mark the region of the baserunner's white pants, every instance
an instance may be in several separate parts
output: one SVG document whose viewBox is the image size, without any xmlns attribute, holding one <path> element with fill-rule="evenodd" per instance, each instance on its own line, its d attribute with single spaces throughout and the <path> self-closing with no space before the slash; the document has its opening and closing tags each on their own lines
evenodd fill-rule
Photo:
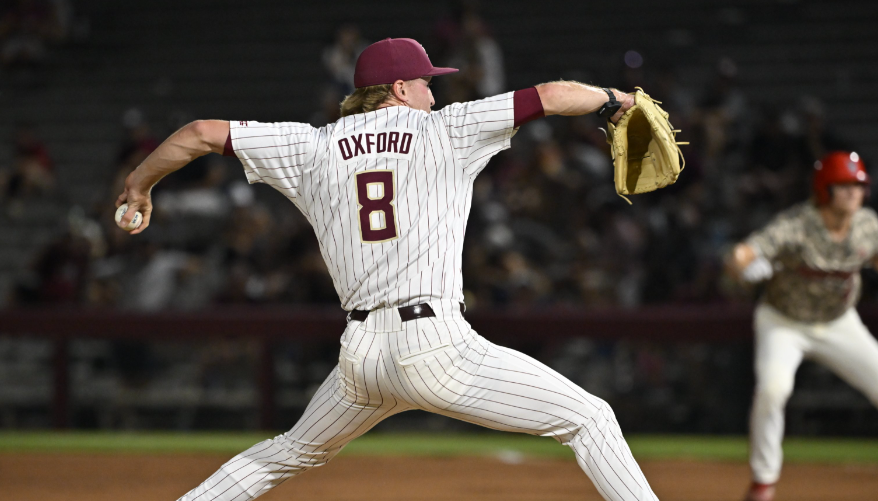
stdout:
<svg viewBox="0 0 878 501">
<path fill-rule="evenodd" d="M 804 358 L 810 358 L 826 366 L 847 382 L 864 393 L 878 407 L 878 343 L 863 324 L 855 309 L 851 308 L 836 320 L 825 323 L 805 323 L 794 321 L 768 305 L 760 304 L 756 309 L 754 321 L 756 338 L 755 355 L 756 389 L 751 413 L 750 434 L 750 462 L 754 481 L 767 484 L 775 483 L 780 475 L 783 456 L 781 445 L 784 431 L 784 411 L 786 403 L 793 390 L 795 373 Z"/>
<path fill-rule="evenodd" d="M 365 322 L 350 321 L 342 337 L 339 363 L 314 396 L 298 423 L 287 433 L 257 444 L 231 459 L 203 483 L 179 499 L 187 501 L 240 501 L 252 499 L 307 469 L 323 465 L 339 453 L 345 445 L 391 415 L 411 409 L 422 409 L 495 429 L 551 437 L 573 449 L 578 463 L 607 501 L 651 501 L 657 499 L 626 444 L 611 408 L 602 400 L 591 395 L 548 367 L 521 353 L 492 344 L 473 331 L 460 313 L 458 303 L 430 302 L 437 316 L 402 323 L 395 309 L 375 310 Z"/>
</svg>

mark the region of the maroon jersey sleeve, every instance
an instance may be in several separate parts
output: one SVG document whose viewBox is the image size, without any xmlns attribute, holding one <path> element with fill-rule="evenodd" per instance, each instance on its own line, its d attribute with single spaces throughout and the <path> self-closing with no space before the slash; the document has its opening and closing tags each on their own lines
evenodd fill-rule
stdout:
<svg viewBox="0 0 878 501">
<path fill-rule="evenodd" d="M 526 89 L 520 90 L 514 92 L 514 127 L 518 127 L 528 122 L 544 116 L 544 109 L 536 87 L 531 87 Z"/>
</svg>

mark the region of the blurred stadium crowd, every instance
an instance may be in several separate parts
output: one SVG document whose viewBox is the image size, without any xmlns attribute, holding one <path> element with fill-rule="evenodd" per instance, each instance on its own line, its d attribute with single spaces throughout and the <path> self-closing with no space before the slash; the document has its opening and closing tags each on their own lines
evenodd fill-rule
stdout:
<svg viewBox="0 0 878 501">
<path fill-rule="evenodd" d="M 795 89 L 783 103 L 744 90 L 738 63 L 728 56 L 713 60 L 708 79 L 686 79 L 676 68 L 633 50 L 626 52 L 613 79 L 599 79 L 573 71 L 564 77 L 630 91 L 639 86 L 661 101 L 685 142 L 686 167 L 676 186 L 633 198 L 630 206 L 614 192 L 608 146 L 598 117 L 552 117 L 527 124 L 477 178 L 464 255 L 464 286 L 468 311 L 503 309 L 634 307 L 642 305 L 697 305 L 752 300 L 752 291 L 740 291 L 723 276 L 723 255 L 729 247 L 781 209 L 808 197 L 812 163 L 830 149 L 863 147 L 845 142 L 827 120 L 827 104 Z M 12 284 L 0 283 L 0 309 L 47 306 L 155 312 L 241 305 L 339 305 L 310 225 L 287 200 L 265 185 L 247 185 L 239 161 L 210 154 L 167 178 L 153 190 L 155 209 L 150 230 L 134 239 L 114 225 L 112 203 L 121 192 L 125 177 L 173 130 L 194 118 L 183 112 L 160 114 L 148 107 L 131 107 L 120 116 L 111 164 L 94 168 L 101 173 L 87 188 L 98 202 L 91 206 L 70 195 L 56 151 L 41 132 L 47 124 L 25 120 L 15 124 L 8 161 L 0 160 L 0 240 L 9 247 L 35 231 L 45 237 L 27 250 L 29 265 L 14 269 Z M 211 339 L 209 343 L 79 339 L 70 342 L 73 425 L 105 427 L 256 427 L 260 348 L 249 340 Z M 577 339 L 554 344 L 538 339 L 523 348 L 614 406 L 627 431 L 743 432 L 751 393 L 748 343 L 654 343 Z M 514 90 L 496 29 L 472 2 L 462 1 L 437 20 L 423 41 L 434 64 L 461 68 L 461 72 L 434 80 L 437 107 Z M 88 38 L 90 19 L 76 13 L 68 0 L 0 0 L 0 82 L 24 89 L 65 85 L 51 80 L 53 49 Z M 0 426 L 49 426 L 53 349 L 50 339 L 0 336 Z M 317 347 L 286 341 L 273 346 L 279 425 L 289 426 L 336 361 L 337 345 L 329 336 Z M 340 24 L 313 59 L 323 66 L 323 84 L 312 100 L 311 114 L 281 118 L 321 126 L 338 119 L 338 102 L 351 91 L 355 58 L 371 42 L 356 24 Z M 798 391 L 790 407 L 790 431 L 827 431 L 829 420 L 808 418 L 827 401 L 864 421 L 846 430 L 875 432 L 874 413 L 863 398 L 818 367 L 807 366 L 799 373 L 813 391 Z M 65 219 L 46 209 L 44 228 L 29 222 L 42 205 L 64 205 Z M 865 274 L 867 300 L 874 301 L 875 274 Z M 152 91 L 163 100 L 171 83 L 161 78 Z M 718 9 L 736 30 L 735 9 Z M 671 38 L 687 38 L 678 29 Z"/>
<path fill-rule="evenodd" d="M 811 168 L 816 158 L 833 149 L 854 147 L 837 137 L 825 120 L 824 105 L 816 98 L 801 95 L 791 107 L 749 100 L 737 86 L 737 64 L 727 57 L 717 61 L 711 81 L 697 87 L 679 80 L 673 68 L 646 64 L 642 55 L 630 50 L 615 81 L 599 83 L 630 91 L 639 85 L 662 101 L 690 147 L 684 147 L 687 168 L 674 188 L 636 197 L 631 207 L 613 193 L 611 160 L 600 120 L 594 116 L 546 119 L 522 127 L 511 149 L 498 156 L 477 180 L 465 254 L 465 285 L 468 308 L 562 305 L 570 307 L 730 301 L 737 296 L 723 278 L 722 258 L 726 248 L 779 210 L 807 197 Z M 156 211 L 150 232 L 134 240 L 114 227 L 110 202 L 122 191 L 124 178 L 172 129 L 153 130 L 148 112 L 133 107 L 124 114 L 112 176 L 94 190 L 104 190 L 103 203 L 70 212 L 69 228 L 34 256 L 31 275 L 16 284 L 6 304 L 62 303 L 154 311 L 168 308 L 191 309 L 219 303 L 338 303 L 308 223 L 284 199 L 245 184 L 238 163 L 211 155 L 171 176 L 154 190 Z M 435 63 L 462 68 L 460 73 L 436 81 L 437 105 L 480 98 L 507 91 L 502 49 L 477 9 L 462 7 L 435 24 L 429 46 Z M 14 218 L 22 198 L 57 196 L 51 151 L 39 139 L 39 124 L 22 123 L 14 136 L 14 165 L 1 167 L 0 186 L 3 209 Z M 358 54 L 369 43 L 355 25 L 342 25 L 322 54 L 327 83 L 312 117 L 290 117 L 320 126 L 338 119 L 338 102 L 352 90 L 353 68 Z M 15 48 L 19 37 L 44 44 L 65 32 L 59 20 L 67 4 L 20 0 L 6 11 L 6 44 Z"/>
<path fill-rule="evenodd" d="M 4 71 L 15 73 L 18 83 L 25 84 L 32 84 L 36 82 L 31 72 L 39 69 L 46 64 L 51 47 L 87 37 L 89 29 L 88 20 L 75 14 L 72 3 L 68 0 L 3 0 L 0 4 L 0 63 Z"/>
</svg>

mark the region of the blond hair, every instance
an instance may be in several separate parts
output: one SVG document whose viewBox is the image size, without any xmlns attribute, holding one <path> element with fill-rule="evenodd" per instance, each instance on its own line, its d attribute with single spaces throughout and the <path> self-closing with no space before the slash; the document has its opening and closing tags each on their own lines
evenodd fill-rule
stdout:
<svg viewBox="0 0 878 501">
<path fill-rule="evenodd" d="M 389 98 L 392 97 L 392 84 L 377 85 L 359 88 L 349 95 L 344 98 L 340 105 L 340 116 L 345 117 L 350 115 L 369 112 L 375 110 Z"/>
</svg>

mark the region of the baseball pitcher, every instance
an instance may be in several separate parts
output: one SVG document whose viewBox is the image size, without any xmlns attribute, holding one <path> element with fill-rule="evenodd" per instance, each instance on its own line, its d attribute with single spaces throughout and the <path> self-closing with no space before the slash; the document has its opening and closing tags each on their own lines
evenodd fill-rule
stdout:
<svg viewBox="0 0 878 501">
<path fill-rule="evenodd" d="M 196 121 L 173 134 L 130 175 L 116 206 L 127 203 L 131 209 L 119 224 L 124 227 L 138 210 L 145 220 L 133 233 L 142 232 L 149 224 L 151 209 L 150 188 L 164 176 L 209 151 L 238 157 L 250 183 L 268 183 L 294 203 L 312 225 L 343 308 L 349 312 L 347 328 L 342 335 L 338 363 L 316 393 L 299 421 L 289 432 L 257 444 L 231 459 L 207 480 L 179 499 L 187 501 L 241 501 L 255 498 L 288 479 L 331 460 L 345 445 L 388 417 L 407 410 L 421 409 L 496 429 L 550 437 L 572 448 L 579 464 L 605 499 L 614 501 L 657 500 L 630 451 L 610 406 L 548 367 L 521 353 L 493 344 L 474 332 L 463 317 L 462 248 L 476 177 L 494 155 L 507 148 L 520 125 L 545 115 L 579 115 L 596 112 L 615 121 L 635 103 L 631 95 L 570 82 L 549 83 L 476 101 L 452 104 L 432 113 L 431 78 L 458 70 L 433 66 L 422 46 L 412 39 L 385 39 L 366 48 L 356 64 L 355 91 L 342 102 L 342 119 L 319 128 L 300 123 L 262 123 L 254 121 Z"/>
<path fill-rule="evenodd" d="M 855 309 L 861 286 L 860 268 L 878 263 L 878 218 L 873 210 L 862 206 L 869 184 L 869 177 L 859 156 L 853 152 L 832 152 L 815 164 L 813 199 L 782 212 L 766 226 L 735 247 L 731 260 L 732 270 L 745 282 L 768 281 L 755 314 L 755 362 L 756 386 L 750 422 L 750 459 L 753 481 L 747 496 L 747 501 L 772 501 L 781 468 L 785 405 L 793 389 L 795 372 L 804 358 L 810 358 L 828 367 L 878 405 L 878 343 L 863 324 Z"/>
</svg>

